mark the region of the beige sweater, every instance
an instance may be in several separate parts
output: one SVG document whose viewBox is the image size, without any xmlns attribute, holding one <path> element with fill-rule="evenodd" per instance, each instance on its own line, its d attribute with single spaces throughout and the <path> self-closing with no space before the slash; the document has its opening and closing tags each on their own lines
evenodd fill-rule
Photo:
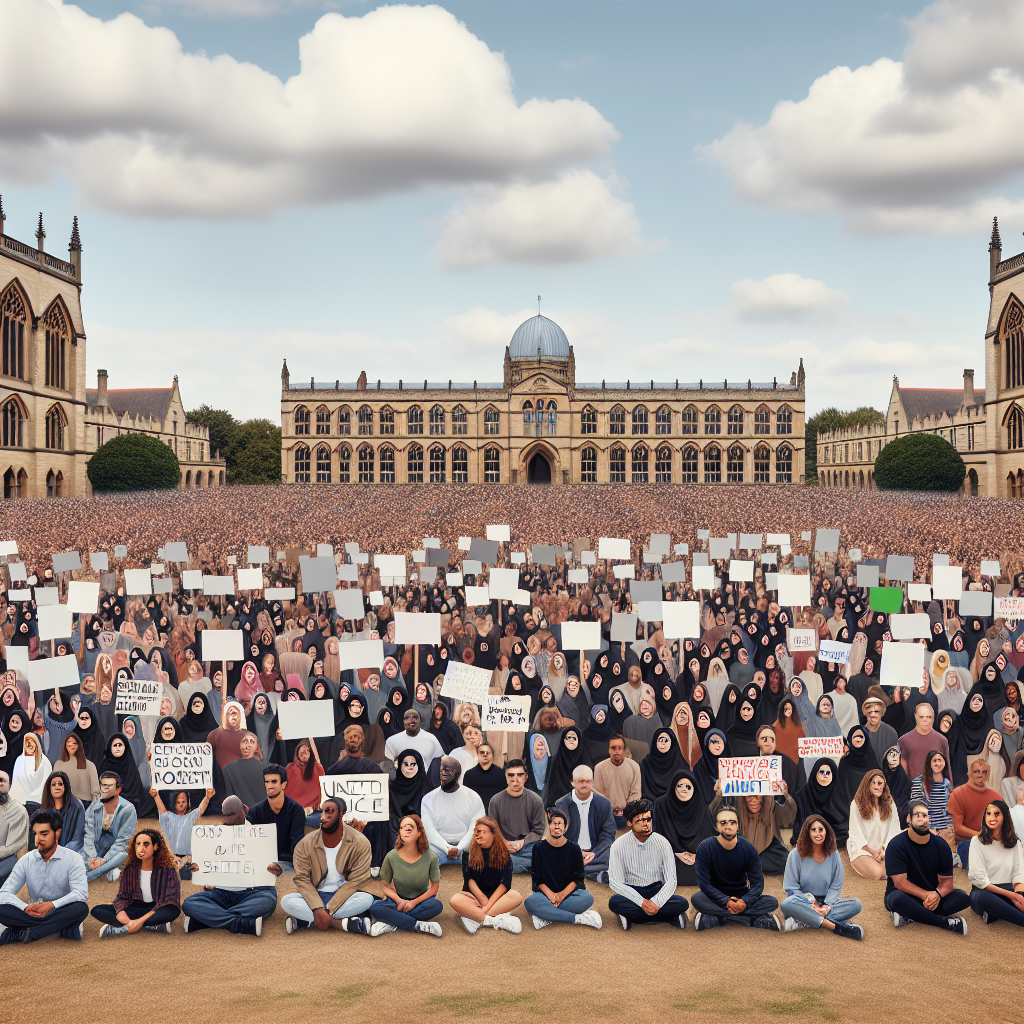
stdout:
<svg viewBox="0 0 1024 1024">
<path fill-rule="evenodd" d="M 599 763 L 594 770 L 594 788 L 611 802 L 613 808 L 618 815 L 630 800 L 641 799 L 641 774 L 639 765 L 629 757 L 619 766 L 615 766 L 610 758 Z"/>
</svg>

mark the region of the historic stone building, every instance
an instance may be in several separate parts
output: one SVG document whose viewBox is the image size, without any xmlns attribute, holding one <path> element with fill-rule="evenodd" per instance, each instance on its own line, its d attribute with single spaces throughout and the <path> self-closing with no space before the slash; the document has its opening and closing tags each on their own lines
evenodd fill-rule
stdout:
<svg viewBox="0 0 1024 1024">
<path fill-rule="evenodd" d="M 539 313 L 519 326 L 505 352 L 502 383 L 370 382 L 363 371 L 356 382 L 292 382 L 286 361 L 282 371 L 282 481 L 289 483 L 433 483 L 804 483 L 804 372 L 802 363 L 786 383 L 643 381 L 577 383 L 574 352 L 560 326 Z"/>
<path fill-rule="evenodd" d="M 908 433 L 925 432 L 941 434 L 958 449 L 968 469 L 963 489 L 966 493 L 1006 497 L 1024 497 L 1024 252 L 1003 261 L 998 223 L 994 219 L 989 251 L 990 309 L 985 337 L 985 387 L 975 389 L 973 369 L 964 369 L 962 389 L 903 389 L 895 376 L 884 426 L 819 433 L 817 440 L 818 476 L 821 485 L 855 489 L 874 488 L 873 462 L 887 442 Z"/>
</svg>

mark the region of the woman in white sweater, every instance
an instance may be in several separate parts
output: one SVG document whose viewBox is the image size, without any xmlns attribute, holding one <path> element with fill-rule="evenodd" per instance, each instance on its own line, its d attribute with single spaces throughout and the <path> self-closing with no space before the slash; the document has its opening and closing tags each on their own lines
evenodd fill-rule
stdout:
<svg viewBox="0 0 1024 1024">
<path fill-rule="evenodd" d="M 979 834 L 970 840 L 968 875 L 972 884 L 971 903 L 972 909 L 987 925 L 1001 919 L 1024 928 L 1024 849 L 1015 832 L 1008 807 L 1003 800 L 991 801 L 986 807 Z"/>
<path fill-rule="evenodd" d="M 886 877 L 885 850 L 890 841 L 902 831 L 896 806 L 891 796 L 883 772 L 877 769 L 871 769 L 863 776 L 850 807 L 847 851 L 852 869 L 859 875 L 870 880 L 881 880 Z"/>
</svg>

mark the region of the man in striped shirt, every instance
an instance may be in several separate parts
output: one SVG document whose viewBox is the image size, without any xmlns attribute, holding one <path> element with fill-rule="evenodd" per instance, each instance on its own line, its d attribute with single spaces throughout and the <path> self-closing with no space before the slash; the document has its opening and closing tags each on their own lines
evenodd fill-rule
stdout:
<svg viewBox="0 0 1024 1024">
<path fill-rule="evenodd" d="M 609 883 L 615 894 L 610 898 L 609 909 L 617 915 L 623 930 L 629 930 L 634 923 L 650 924 L 665 921 L 685 930 L 688 901 L 675 893 L 676 885 L 675 859 L 671 845 L 661 834 L 653 834 L 653 806 L 648 799 L 631 800 L 623 810 L 623 815 L 631 830 L 613 842 L 610 850 Z"/>
</svg>

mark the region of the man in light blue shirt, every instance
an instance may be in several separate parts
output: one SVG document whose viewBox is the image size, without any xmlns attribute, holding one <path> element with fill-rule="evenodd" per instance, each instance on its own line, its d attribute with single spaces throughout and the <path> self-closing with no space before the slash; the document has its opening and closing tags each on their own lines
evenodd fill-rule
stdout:
<svg viewBox="0 0 1024 1024">
<path fill-rule="evenodd" d="M 100 797 L 86 808 L 83 848 L 80 855 L 87 869 L 87 877 L 90 882 L 104 876 L 110 881 L 118 881 L 121 866 L 127 858 L 127 849 L 136 828 L 137 814 L 135 807 L 121 795 L 121 779 L 115 772 L 105 772 L 99 777 Z"/>
<path fill-rule="evenodd" d="M 41 809 L 32 814 L 31 825 L 36 848 L 20 859 L 0 891 L 0 945 L 29 942 L 57 932 L 62 938 L 82 939 L 81 925 L 88 915 L 88 886 L 85 866 L 79 854 L 58 845 L 62 821 L 60 813 L 53 809 Z M 30 902 L 26 904 L 17 894 L 27 884 Z"/>
</svg>

